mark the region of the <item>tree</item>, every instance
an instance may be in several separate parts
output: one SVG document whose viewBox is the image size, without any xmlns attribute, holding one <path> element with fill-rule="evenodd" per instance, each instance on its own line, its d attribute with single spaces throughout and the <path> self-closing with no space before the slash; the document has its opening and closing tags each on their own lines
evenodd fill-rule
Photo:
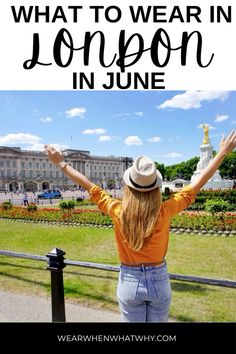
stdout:
<svg viewBox="0 0 236 354">
<path fill-rule="evenodd" d="M 165 170 L 165 177 L 168 181 L 171 180 L 178 178 L 182 178 L 190 181 L 191 177 L 196 169 L 198 161 L 199 161 L 199 157 L 195 157 L 191 159 L 186 161 L 187 162 L 181 162 L 181 163 L 168 166 L 164 166 L 163 164 L 160 165 L 163 165 Z"/>
<path fill-rule="evenodd" d="M 236 152 L 234 151 L 226 156 L 224 160 L 219 169 L 221 176 L 221 177 L 226 178 L 236 179 Z"/>
<path fill-rule="evenodd" d="M 197 164 L 199 160 L 199 157 L 194 157 L 189 160 L 185 162 L 185 166 L 183 174 L 184 174 L 184 178 L 188 180 L 190 180 L 193 174 L 197 167 Z"/>
<path fill-rule="evenodd" d="M 181 163 L 168 166 L 165 166 L 164 164 L 156 162 L 156 166 L 159 170 L 164 178 L 169 181 L 178 178 L 182 178 L 186 180 L 190 180 L 193 174 L 196 169 L 198 161 L 199 161 L 199 157 L 195 156 L 195 157 Z M 236 180 L 236 150 L 226 156 L 224 160 L 219 169 L 222 178 L 228 178 Z M 217 154 L 214 150 L 213 155 Z"/>
<path fill-rule="evenodd" d="M 163 180 L 165 178 L 166 170 L 165 169 L 165 165 L 164 164 L 155 162 L 157 170 L 158 169 L 159 170 L 163 177 Z"/>
<path fill-rule="evenodd" d="M 168 181 L 171 180 L 175 179 L 177 176 L 177 165 L 172 165 L 170 166 L 166 166 L 165 171 L 166 169 L 166 174 L 165 176 Z"/>
</svg>

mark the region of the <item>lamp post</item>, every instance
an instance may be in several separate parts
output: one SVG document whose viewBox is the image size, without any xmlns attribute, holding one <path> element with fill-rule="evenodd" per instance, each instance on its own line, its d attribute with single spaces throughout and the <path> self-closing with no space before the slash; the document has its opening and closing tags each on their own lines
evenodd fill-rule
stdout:
<svg viewBox="0 0 236 354">
<path fill-rule="evenodd" d="M 127 170 L 128 166 L 128 158 L 126 156 L 125 159 L 122 161 L 125 163 L 125 167 Z"/>
<path fill-rule="evenodd" d="M 132 159 L 127 157 L 127 155 L 122 161 L 125 165 L 125 169 L 127 169 L 130 165 L 132 163 Z"/>
</svg>

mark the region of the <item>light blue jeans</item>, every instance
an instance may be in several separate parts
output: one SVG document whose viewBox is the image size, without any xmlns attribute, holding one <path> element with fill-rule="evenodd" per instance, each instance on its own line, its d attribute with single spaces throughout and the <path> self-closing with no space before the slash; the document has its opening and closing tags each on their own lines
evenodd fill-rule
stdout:
<svg viewBox="0 0 236 354">
<path fill-rule="evenodd" d="M 171 287 L 166 262 L 160 266 L 146 266 L 134 267 L 121 265 L 120 268 L 119 278 L 117 290 L 117 296 L 121 313 L 121 318 L 123 322 L 167 322 L 168 320 L 169 311 L 171 300 Z"/>
</svg>

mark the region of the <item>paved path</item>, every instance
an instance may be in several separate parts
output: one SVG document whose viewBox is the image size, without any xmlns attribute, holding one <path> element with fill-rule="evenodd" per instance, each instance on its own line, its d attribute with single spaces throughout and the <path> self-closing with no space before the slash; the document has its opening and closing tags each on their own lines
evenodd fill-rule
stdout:
<svg viewBox="0 0 236 354">
<path fill-rule="evenodd" d="M 48 297 L 31 296 L 8 292 L 4 292 L 0 291 L 0 322 L 52 322 L 51 311 L 51 299 Z M 94 309 L 76 304 L 69 303 L 65 300 L 66 314 L 66 322 L 120 322 L 120 315 L 114 312 Z"/>
</svg>

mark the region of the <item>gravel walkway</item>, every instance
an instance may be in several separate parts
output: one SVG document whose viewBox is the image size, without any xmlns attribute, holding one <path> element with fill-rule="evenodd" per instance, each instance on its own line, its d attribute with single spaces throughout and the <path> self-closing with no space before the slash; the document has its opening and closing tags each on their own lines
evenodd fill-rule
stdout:
<svg viewBox="0 0 236 354">
<path fill-rule="evenodd" d="M 0 322 L 52 322 L 51 311 L 51 299 L 46 297 L 32 296 L 0 291 Z M 94 309 L 76 304 L 69 303 L 65 300 L 66 314 L 66 322 L 120 322 L 120 316 L 119 314 L 108 311 Z"/>
</svg>

